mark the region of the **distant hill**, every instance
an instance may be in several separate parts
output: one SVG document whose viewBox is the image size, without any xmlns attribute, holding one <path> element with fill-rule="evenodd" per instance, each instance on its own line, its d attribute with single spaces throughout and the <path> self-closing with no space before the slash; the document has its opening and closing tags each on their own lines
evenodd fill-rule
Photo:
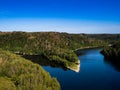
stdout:
<svg viewBox="0 0 120 90">
<path fill-rule="evenodd" d="M 100 36 L 98 35 L 81 34 L 70 34 L 66 33 L 52 32 L 35 32 L 31 33 L 21 32 L 0 32 L 0 47 L 5 49 L 9 49 L 13 51 L 22 51 L 20 52 L 24 51 L 25 53 L 42 53 L 42 51 L 46 50 L 46 49 L 50 50 L 52 48 L 53 50 L 53 47 L 58 48 L 56 47 L 70 49 L 70 50 L 74 50 L 81 47 L 92 46 L 98 46 L 103 44 L 103 45 L 107 43 L 103 41 L 102 37 L 106 37 L 107 36 L 103 36 L 100 38 L 96 38 Z M 38 50 L 41 49 L 39 52 L 35 50 Z M 27 52 L 28 50 L 25 49 L 29 49 L 29 51 L 30 52 Z M 43 48 L 44 50 L 42 50 Z"/>
<path fill-rule="evenodd" d="M 120 34 L 87 34 L 88 37 L 100 40 L 103 40 L 110 43 L 111 44 L 115 43 L 115 42 L 120 40 Z"/>
</svg>

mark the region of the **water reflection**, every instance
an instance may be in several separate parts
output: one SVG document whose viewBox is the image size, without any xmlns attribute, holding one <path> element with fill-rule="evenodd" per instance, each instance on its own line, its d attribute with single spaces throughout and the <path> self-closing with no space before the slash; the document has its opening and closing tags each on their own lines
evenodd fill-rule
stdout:
<svg viewBox="0 0 120 90">
<path fill-rule="evenodd" d="M 42 66 L 50 66 L 54 68 L 57 68 L 55 67 L 60 68 L 61 68 L 65 71 L 68 70 L 68 69 L 59 64 L 49 61 L 46 57 L 39 55 L 25 55 L 21 56 L 24 57 L 24 58 L 29 60 Z"/>
</svg>

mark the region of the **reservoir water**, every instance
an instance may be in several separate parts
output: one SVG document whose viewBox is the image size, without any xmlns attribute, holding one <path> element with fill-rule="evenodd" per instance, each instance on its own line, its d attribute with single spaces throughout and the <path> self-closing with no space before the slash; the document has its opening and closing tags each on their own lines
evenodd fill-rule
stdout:
<svg viewBox="0 0 120 90">
<path fill-rule="evenodd" d="M 105 60 L 104 61 L 104 57 L 101 53 L 100 55 L 100 49 L 91 49 L 87 50 L 84 50 L 80 51 L 85 53 L 83 54 L 78 57 L 80 61 L 80 71 L 77 73 L 71 70 L 64 70 L 61 68 L 54 67 L 48 66 L 43 66 L 44 69 L 49 72 L 51 76 L 56 77 L 60 83 L 61 87 L 61 90 L 120 90 L 120 64 L 114 64 Z"/>
</svg>

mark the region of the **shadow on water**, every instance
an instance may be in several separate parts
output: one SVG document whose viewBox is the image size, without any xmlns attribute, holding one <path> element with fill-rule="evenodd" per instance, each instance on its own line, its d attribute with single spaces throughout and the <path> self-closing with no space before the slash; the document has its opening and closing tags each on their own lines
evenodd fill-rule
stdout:
<svg viewBox="0 0 120 90">
<path fill-rule="evenodd" d="M 50 66 L 54 68 L 57 68 L 55 67 L 60 68 L 61 68 L 65 71 L 68 70 L 68 69 L 59 64 L 53 62 L 49 60 L 45 57 L 40 55 L 22 55 L 22 57 L 31 61 L 34 63 L 36 63 L 42 66 Z"/>
<path fill-rule="evenodd" d="M 107 59 L 109 58 L 104 58 L 104 62 L 107 64 L 111 65 L 113 68 L 119 72 L 120 72 L 120 58 L 116 59 L 115 58 Z"/>
<path fill-rule="evenodd" d="M 74 51 L 78 57 L 79 56 L 89 54 L 93 52 L 94 54 L 94 52 L 99 50 L 100 51 L 103 49 L 101 47 L 97 47 L 95 48 L 91 48 L 79 49 L 75 51 Z"/>
</svg>

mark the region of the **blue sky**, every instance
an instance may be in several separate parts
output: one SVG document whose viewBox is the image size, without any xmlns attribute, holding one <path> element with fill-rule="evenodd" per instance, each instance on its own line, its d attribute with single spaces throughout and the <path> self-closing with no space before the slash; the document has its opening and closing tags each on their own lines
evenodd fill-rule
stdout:
<svg viewBox="0 0 120 90">
<path fill-rule="evenodd" d="M 55 31 L 73 33 L 120 33 L 120 0 L 0 0 L 0 31 L 26 31 L 30 32 L 41 31 Z"/>
</svg>

